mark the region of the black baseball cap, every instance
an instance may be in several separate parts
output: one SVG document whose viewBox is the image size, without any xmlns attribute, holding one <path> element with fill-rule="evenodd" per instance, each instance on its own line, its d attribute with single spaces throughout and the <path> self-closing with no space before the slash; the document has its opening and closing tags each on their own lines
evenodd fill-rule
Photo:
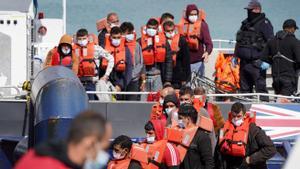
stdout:
<svg viewBox="0 0 300 169">
<path fill-rule="evenodd" d="M 249 9 L 260 8 L 261 10 L 261 6 L 260 2 L 259 2 L 256 0 L 251 0 L 248 4 L 248 6 L 243 9 Z"/>
<path fill-rule="evenodd" d="M 288 28 L 292 28 L 299 29 L 297 25 L 296 26 L 296 21 L 292 19 L 288 19 L 284 21 L 283 25 L 283 29 Z"/>
</svg>

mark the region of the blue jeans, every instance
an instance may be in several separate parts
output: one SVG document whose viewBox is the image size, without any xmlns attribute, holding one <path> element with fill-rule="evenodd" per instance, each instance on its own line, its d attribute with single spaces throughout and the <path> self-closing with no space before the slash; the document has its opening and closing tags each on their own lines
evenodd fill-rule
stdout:
<svg viewBox="0 0 300 169">
<path fill-rule="evenodd" d="M 204 76 L 205 67 L 204 63 L 200 61 L 201 62 L 194 63 L 190 65 L 191 68 L 191 72 L 196 72 L 200 77 Z"/>
</svg>

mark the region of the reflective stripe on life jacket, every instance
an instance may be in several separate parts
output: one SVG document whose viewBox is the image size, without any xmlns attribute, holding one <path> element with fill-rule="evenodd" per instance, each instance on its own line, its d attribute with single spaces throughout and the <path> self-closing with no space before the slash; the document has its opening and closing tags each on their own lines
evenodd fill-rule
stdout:
<svg viewBox="0 0 300 169">
<path fill-rule="evenodd" d="M 225 122 L 224 126 L 220 131 L 219 142 L 220 148 L 221 146 L 220 151 L 224 154 L 230 155 L 232 156 L 245 157 L 246 153 L 246 147 L 248 139 L 248 136 L 250 124 L 255 122 L 255 112 L 250 113 L 252 114 L 246 114 L 243 124 L 240 126 L 235 127 L 232 123 L 232 117 L 231 113 L 229 113 L 229 117 L 227 121 Z"/>
<path fill-rule="evenodd" d="M 69 68 L 72 68 L 72 56 L 65 56 L 61 59 L 60 55 L 58 51 L 58 49 L 56 46 L 52 51 L 51 62 L 51 66 L 60 65 L 62 65 Z"/>
<path fill-rule="evenodd" d="M 240 68 L 239 63 L 240 61 L 237 57 L 237 64 L 234 64 L 232 63 L 233 55 L 229 54 L 225 54 L 221 52 L 220 52 L 217 58 L 215 65 L 215 71 L 216 69 L 215 78 L 216 87 L 227 92 L 235 92 L 240 88 L 240 84 L 239 70 Z"/>
<path fill-rule="evenodd" d="M 195 23 L 191 23 L 186 20 L 185 17 L 182 17 L 178 25 L 178 30 L 179 34 L 185 37 L 186 37 L 187 42 L 190 49 L 194 50 L 198 50 L 199 46 L 199 43 L 198 38 L 200 38 L 200 36 L 202 20 L 205 20 L 205 14 L 203 10 L 201 9 L 199 9 L 199 15 L 198 19 Z"/>
<path fill-rule="evenodd" d="M 160 31 L 153 37 L 148 36 L 146 32 L 146 28 L 144 25 L 141 30 L 141 44 L 144 62 L 145 65 L 152 65 L 155 63 L 161 63 L 165 62 L 166 52 L 166 39 L 164 34 Z"/>
<path fill-rule="evenodd" d="M 96 76 L 97 71 L 96 73 L 97 64 L 96 66 L 94 55 L 95 51 L 94 42 L 89 42 L 86 47 L 82 47 L 77 44 L 74 44 L 73 47 L 72 47 L 75 52 L 76 56 L 79 56 L 79 64 L 78 77 L 92 77 Z"/>
<path fill-rule="evenodd" d="M 121 37 L 121 42 L 119 46 L 117 47 L 113 46 L 111 43 L 110 35 L 108 34 L 106 34 L 105 37 L 105 50 L 106 50 L 111 54 L 113 55 L 114 59 L 114 69 L 119 72 L 124 72 L 126 68 L 126 53 L 125 42 L 125 38 L 123 37 Z M 104 58 L 102 58 L 101 64 L 101 68 L 104 69 L 106 69 L 108 65 L 108 61 Z"/>
<path fill-rule="evenodd" d="M 147 168 L 152 169 L 159 169 L 159 166 L 162 162 L 164 155 L 164 154 L 167 144 L 168 141 L 166 140 L 161 140 L 151 144 L 145 144 L 147 143 L 142 144 L 142 145 L 145 149 L 148 155 L 149 161 Z"/>
<path fill-rule="evenodd" d="M 148 157 L 147 153 L 143 147 L 139 145 L 133 144 L 129 154 L 128 158 L 121 160 L 114 160 L 110 161 L 107 168 L 110 169 L 127 169 L 129 167 L 131 160 L 134 160 L 140 163 L 143 169 L 148 168 L 146 167 L 148 162 Z"/>
</svg>

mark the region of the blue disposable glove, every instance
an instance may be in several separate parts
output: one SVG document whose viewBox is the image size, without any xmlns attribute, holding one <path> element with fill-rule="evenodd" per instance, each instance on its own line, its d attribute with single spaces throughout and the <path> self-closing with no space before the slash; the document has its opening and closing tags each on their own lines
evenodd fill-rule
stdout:
<svg viewBox="0 0 300 169">
<path fill-rule="evenodd" d="M 236 65 L 238 64 L 238 61 L 236 57 L 232 57 L 231 62 L 231 64 L 235 66 Z"/>
<path fill-rule="evenodd" d="M 270 64 L 266 62 L 262 62 L 261 67 L 260 65 L 261 70 L 267 70 L 270 66 Z"/>
</svg>

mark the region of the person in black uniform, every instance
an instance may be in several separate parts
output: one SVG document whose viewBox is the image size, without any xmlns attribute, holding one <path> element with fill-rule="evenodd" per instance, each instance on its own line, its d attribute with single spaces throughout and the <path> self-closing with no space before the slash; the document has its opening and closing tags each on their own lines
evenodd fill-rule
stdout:
<svg viewBox="0 0 300 169">
<path fill-rule="evenodd" d="M 274 36 L 273 31 L 273 27 L 270 21 L 266 18 L 264 13 L 261 12 L 261 4 L 256 0 L 251 0 L 246 8 L 249 16 L 243 21 L 240 29 L 237 33 L 236 39 L 237 43 L 235 49 L 235 56 L 241 59 L 240 72 L 240 93 L 249 93 L 253 92 L 253 84 L 255 87 L 255 91 L 259 93 L 267 93 L 266 84 L 266 71 L 267 67 L 261 68 L 262 61 L 260 60 L 262 52 L 268 40 Z M 266 97 L 261 97 L 261 100 L 267 101 L 269 99 Z"/>
<path fill-rule="evenodd" d="M 284 22 L 283 26 L 283 30 L 277 32 L 275 37 L 267 43 L 267 47 L 264 49 L 262 61 L 266 62 L 264 64 L 272 64 L 273 87 L 275 91 L 275 94 L 287 95 L 288 96 L 292 95 L 296 90 L 297 83 L 298 77 L 297 73 L 300 72 L 300 44 L 299 40 L 295 37 L 294 33 L 298 28 L 295 21 L 293 19 L 289 19 Z"/>
</svg>

